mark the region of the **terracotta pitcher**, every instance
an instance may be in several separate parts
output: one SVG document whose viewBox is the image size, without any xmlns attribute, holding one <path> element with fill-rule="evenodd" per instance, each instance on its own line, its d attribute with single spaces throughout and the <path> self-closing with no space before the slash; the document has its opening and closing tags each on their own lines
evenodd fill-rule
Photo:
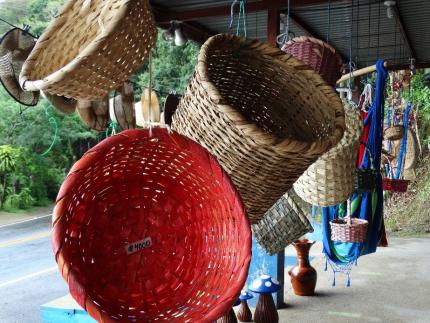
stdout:
<svg viewBox="0 0 430 323">
<path fill-rule="evenodd" d="M 305 239 L 303 240 L 296 240 L 293 244 L 296 250 L 297 254 L 297 258 L 298 264 L 288 271 L 289 275 L 290 275 L 293 288 L 296 295 L 303 296 L 310 296 L 314 295 L 317 279 L 317 273 L 315 269 L 310 265 L 309 258 L 309 253 L 310 249 L 315 242 Z"/>
</svg>

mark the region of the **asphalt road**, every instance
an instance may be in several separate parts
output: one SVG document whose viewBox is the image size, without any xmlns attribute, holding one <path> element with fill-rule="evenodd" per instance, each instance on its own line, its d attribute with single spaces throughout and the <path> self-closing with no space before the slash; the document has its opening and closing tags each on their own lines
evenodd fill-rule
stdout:
<svg viewBox="0 0 430 323">
<path fill-rule="evenodd" d="M 46 216 L 41 218 L 11 225 L 0 226 L 0 323 L 26 323 L 41 322 L 39 309 L 41 305 L 67 294 L 67 286 L 58 272 L 51 248 L 50 236 L 51 216 Z"/>
</svg>

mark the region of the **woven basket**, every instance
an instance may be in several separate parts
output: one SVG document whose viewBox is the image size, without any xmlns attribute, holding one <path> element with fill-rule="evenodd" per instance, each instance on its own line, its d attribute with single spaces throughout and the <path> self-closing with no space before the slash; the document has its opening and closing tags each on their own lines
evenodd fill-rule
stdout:
<svg viewBox="0 0 430 323">
<path fill-rule="evenodd" d="M 22 90 L 19 83 L 19 75 L 23 65 L 35 45 L 35 38 L 27 32 L 18 28 L 13 28 L 6 33 L 0 40 L 0 81 L 10 96 L 14 98 L 18 103 L 28 106 L 35 106 L 39 101 L 40 91 L 28 92 Z"/>
<path fill-rule="evenodd" d="M 109 107 L 109 111 L 110 119 L 114 122 L 118 124 L 122 130 L 136 129 L 135 105 L 134 100 L 134 91 L 133 86 L 131 82 L 127 81 L 122 87 L 117 90 L 117 95 L 113 98 L 110 99 Z"/>
<path fill-rule="evenodd" d="M 58 95 L 53 95 L 42 92 L 42 94 L 52 105 L 55 108 L 59 111 L 65 114 L 71 114 L 75 112 L 76 112 L 77 104 L 78 104 L 77 100 L 64 97 L 56 96 Z"/>
<path fill-rule="evenodd" d="M 42 90 L 47 93 L 91 101 L 95 101 L 107 96 L 108 92 L 122 86 L 123 82 L 137 69 L 142 65 L 144 58 L 155 44 L 157 32 L 148 0 L 68 0 L 63 8 L 38 41 L 34 49 L 25 63 L 20 76 L 20 82 L 23 88 L 30 91 Z"/>
<path fill-rule="evenodd" d="M 394 141 L 392 140 L 397 140 L 402 139 L 404 131 L 404 130 L 402 125 L 394 125 L 384 130 L 384 139 Z"/>
<path fill-rule="evenodd" d="M 355 165 L 363 127 L 360 112 L 356 109 L 352 107 L 345 101 L 346 129 L 343 137 L 339 144 L 326 153 L 307 169 L 305 173 L 300 177 L 294 185 L 294 190 L 302 199 L 311 204 L 321 206 L 327 206 L 336 205 L 347 200 L 354 191 L 354 181 L 356 176 Z"/>
<path fill-rule="evenodd" d="M 403 168 L 406 169 L 412 169 L 415 167 L 419 157 L 418 140 L 414 130 L 411 128 L 409 128 L 407 134 L 407 138 L 406 153 L 404 157 L 404 161 Z M 400 151 L 402 140 L 391 141 L 391 154 L 395 156 L 390 163 L 396 168 L 398 163 L 398 158 Z M 387 142 L 385 142 L 385 146 L 387 146 Z"/>
<path fill-rule="evenodd" d="M 335 86 L 336 82 L 341 76 L 341 71 L 343 64 L 342 58 L 332 46 L 318 39 L 304 36 L 294 38 L 285 44 L 282 49 L 284 51 L 299 59 L 314 69 L 317 73 L 321 75 L 328 84 Z"/>
<path fill-rule="evenodd" d="M 397 179 L 383 178 L 382 185 L 383 183 L 383 190 L 386 191 L 390 191 L 396 193 L 405 193 L 407 190 L 409 184 L 409 180 Z"/>
<path fill-rule="evenodd" d="M 214 154 L 224 169 L 228 172 L 239 191 L 245 204 L 250 220 L 254 224 L 260 220 L 271 206 L 289 190 L 300 175 L 319 157 L 340 141 L 345 127 L 343 106 L 338 96 L 315 72 L 296 59 L 269 45 L 253 40 L 247 40 L 231 35 L 218 35 L 209 39 L 201 49 L 195 74 L 182 99 L 173 117 L 172 128 L 200 143 Z"/>
<path fill-rule="evenodd" d="M 366 220 L 355 218 L 349 218 L 337 219 L 330 221 L 331 235 L 331 241 L 342 242 L 357 243 L 366 242 L 367 238 L 368 221 Z"/>
<path fill-rule="evenodd" d="M 99 322 L 213 322 L 225 313 L 237 299 L 246 281 L 251 255 L 251 231 L 240 196 L 215 159 L 202 147 L 190 140 L 175 133 L 169 134 L 166 129 L 154 128 L 150 137 L 149 130 L 129 130 L 105 140 L 85 154 L 73 167 L 59 192 L 53 217 L 53 248 L 60 272 L 68 283 L 71 294 L 88 313 Z"/>
<path fill-rule="evenodd" d="M 314 231 L 309 221 L 300 208 L 288 194 L 286 194 L 271 207 L 259 223 L 251 226 L 256 240 L 260 245 L 268 254 L 273 255 L 278 253 L 283 250 L 294 241 L 300 238 L 307 233 Z"/>
<path fill-rule="evenodd" d="M 105 131 L 108 126 L 109 120 L 109 98 L 107 97 L 103 100 L 93 102 L 80 100 L 79 100 L 77 104 L 77 110 L 80 117 L 83 122 L 90 128 L 97 131 Z"/>
</svg>

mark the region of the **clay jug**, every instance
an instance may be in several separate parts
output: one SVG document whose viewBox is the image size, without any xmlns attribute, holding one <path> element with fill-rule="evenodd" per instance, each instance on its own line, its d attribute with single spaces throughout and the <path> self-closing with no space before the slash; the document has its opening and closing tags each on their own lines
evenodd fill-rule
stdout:
<svg viewBox="0 0 430 323">
<path fill-rule="evenodd" d="M 297 254 L 297 260 L 298 264 L 288 271 L 289 275 L 290 275 L 293 288 L 296 295 L 303 296 L 310 296 L 314 295 L 317 279 L 317 273 L 315 269 L 310 265 L 309 258 L 309 253 L 310 249 L 315 242 L 305 239 L 303 240 L 296 240 L 293 244 L 296 250 Z"/>
</svg>

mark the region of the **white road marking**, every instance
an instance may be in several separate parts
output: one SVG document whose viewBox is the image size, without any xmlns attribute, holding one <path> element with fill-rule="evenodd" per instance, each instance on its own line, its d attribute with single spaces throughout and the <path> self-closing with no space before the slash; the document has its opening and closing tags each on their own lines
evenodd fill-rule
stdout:
<svg viewBox="0 0 430 323">
<path fill-rule="evenodd" d="M 20 221 L 8 224 L 2 225 L 0 225 L 0 228 L 7 227 L 19 224 L 33 221 L 44 218 L 52 216 L 52 212 L 51 214 L 41 216 L 32 218 L 30 219 Z"/>
<path fill-rule="evenodd" d="M 25 280 L 39 276 L 52 272 L 58 269 L 58 267 L 56 266 L 51 268 L 34 273 L 28 275 L 15 279 L 2 283 L 0 283 L 0 288 L 6 287 L 13 284 L 18 283 Z"/>
</svg>

